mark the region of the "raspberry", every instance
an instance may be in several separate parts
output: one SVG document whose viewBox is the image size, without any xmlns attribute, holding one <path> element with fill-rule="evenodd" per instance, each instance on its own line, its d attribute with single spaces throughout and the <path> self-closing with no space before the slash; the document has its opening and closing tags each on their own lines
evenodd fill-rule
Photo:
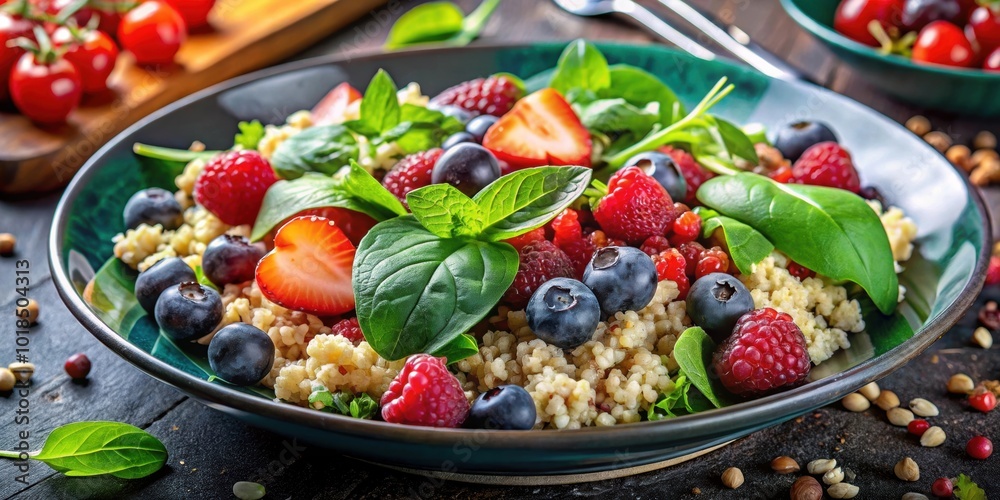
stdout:
<svg viewBox="0 0 1000 500">
<path fill-rule="evenodd" d="M 399 160 L 385 176 L 382 181 L 383 185 L 406 206 L 406 195 L 411 191 L 431 184 L 432 171 L 435 164 L 443 152 L 443 149 L 435 148 L 429 150 L 409 155 Z"/>
<path fill-rule="evenodd" d="M 549 241 L 544 240 L 528 244 L 519 251 L 520 264 L 513 283 L 505 294 L 504 299 L 513 309 L 520 309 L 524 307 L 536 289 L 548 280 L 558 277 L 572 278 L 575 274 L 573 264 L 567 254 Z"/>
<path fill-rule="evenodd" d="M 515 249 L 520 250 L 525 246 L 530 243 L 543 240 L 545 239 L 545 231 L 544 226 L 515 237 L 505 240 L 504 241 L 512 245 Z"/>
<path fill-rule="evenodd" d="M 720 259 L 714 256 L 708 256 L 698 261 L 696 266 L 695 277 L 696 280 L 709 274 L 716 273 L 724 273 L 728 270 L 728 265 L 724 265 Z"/>
<path fill-rule="evenodd" d="M 861 189 L 860 180 L 849 153 L 838 144 L 834 142 L 823 142 L 815 145 L 807 149 L 793 167 L 793 182 L 797 183 L 838 188 L 850 191 L 857 194 Z"/>
<path fill-rule="evenodd" d="M 601 198 L 593 212 L 594 217 L 602 229 L 609 237 L 622 239 L 630 243 L 640 243 L 651 236 L 664 235 L 674 219 L 673 202 L 665 189 L 654 179 L 638 167 L 627 167 L 612 175 L 608 184 L 608 194 Z"/>
<path fill-rule="evenodd" d="M 686 271 L 686 275 L 691 276 L 695 276 L 698 261 L 701 259 L 701 254 L 706 250 L 699 242 L 689 242 L 680 245 L 677 247 L 679 251 L 684 258 L 687 264 Z"/>
<path fill-rule="evenodd" d="M 987 271 L 985 285 L 994 285 L 1000 283 L 1000 256 L 991 256 L 989 262 Z"/>
<path fill-rule="evenodd" d="M 804 336 L 789 315 L 769 308 L 750 311 L 739 319 L 731 336 L 718 347 L 714 354 L 714 368 L 723 385 L 732 393 L 745 396 L 762 395 L 778 389 L 792 386 L 803 382 L 809 373 L 811 365 Z"/>
<path fill-rule="evenodd" d="M 210 160 L 196 179 L 194 190 L 195 199 L 198 203 L 225 223 L 231 225 L 251 224 L 255 222 L 267 189 L 278 180 L 270 164 L 257 151 L 242 150 L 223 153 Z"/>
<path fill-rule="evenodd" d="M 646 239 L 643 243 L 640 248 L 643 252 L 652 257 L 661 253 L 671 248 L 670 243 L 666 237 L 662 236 L 653 236 Z"/>
<path fill-rule="evenodd" d="M 815 276 L 815 272 L 793 261 L 789 261 L 787 268 L 788 272 L 793 276 L 797 278 L 801 281 L 811 277 Z"/>
<path fill-rule="evenodd" d="M 356 317 L 353 317 L 348 319 L 344 319 L 334 324 L 331 328 L 331 334 L 344 336 L 346 338 L 356 345 L 365 338 L 364 337 Z"/>
<path fill-rule="evenodd" d="M 684 202 L 688 204 L 694 204 L 697 202 L 696 193 L 701 184 L 715 176 L 714 174 L 701 166 L 696 162 L 691 154 L 683 150 L 674 148 L 669 146 L 662 146 L 660 151 L 669 155 L 674 161 L 679 168 L 687 184 L 687 193 Z"/>
<path fill-rule="evenodd" d="M 657 270 L 658 278 L 661 281 L 669 280 L 676 283 L 680 293 L 679 298 L 685 299 L 690 286 L 690 282 L 686 274 L 686 260 L 677 249 L 672 248 L 664 251 L 652 258 Z"/>
<path fill-rule="evenodd" d="M 523 90 L 512 80 L 504 76 L 491 76 L 487 78 L 480 78 L 458 84 L 445 90 L 431 100 L 435 105 L 454 105 L 474 113 L 501 116 L 512 109 L 516 101 L 525 95 Z"/>
<path fill-rule="evenodd" d="M 550 224 L 554 233 L 553 241 L 558 247 L 562 243 L 578 240 L 582 238 L 582 229 L 577 211 L 569 208 L 567 208 L 553 219 Z"/>
<path fill-rule="evenodd" d="M 560 244 L 559 248 L 565 252 L 572 264 L 575 279 L 581 279 L 587 266 L 592 259 L 596 248 L 592 242 L 586 238 L 581 239 Z"/>
<path fill-rule="evenodd" d="M 588 235 L 588 238 L 596 249 L 603 248 L 609 246 L 626 246 L 625 242 L 619 239 L 609 239 L 605 233 L 600 230 L 595 230 Z"/>
<path fill-rule="evenodd" d="M 447 368 L 444 358 L 439 358 L 426 354 L 416 354 L 409 358 L 400 372 L 383 395 L 380 402 L 382 419 L 387 422 L 413 425 L 454 428 L 462 424 L 469 412 L 469 403 L 458 380 Z"/>
<path fill-rule="evenodd" d="M 674 235 L 670 238 L 672 244 L 676 246 L 696 240 L 701 231 L 702 225 L 701 218 L 693 212 L 688 211 L 682 213 L 678 218 L 673 221 L 672 227 Z"/>
<path fill-rule="evenodd" d="M 695 275 L 699 278 L 704 275 L 713 272 L 729 273 L 730 260 L 729 256 L 720 246 L 713 246 L 712 248 L 703 250 L 699 255 L 698 265 L 696 267 Z M 717 270 L 699 274 L 699 270 L 702 266 L 702 262 L 710 259 L 713 263 L 712 265 L 706 264 L 706 266 L 717 266 Z"/>
</svg>

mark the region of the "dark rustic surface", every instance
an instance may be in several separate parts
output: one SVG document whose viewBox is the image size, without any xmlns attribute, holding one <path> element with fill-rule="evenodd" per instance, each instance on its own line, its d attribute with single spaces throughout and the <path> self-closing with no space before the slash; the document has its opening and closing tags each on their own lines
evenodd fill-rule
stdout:
<svg viewBox="0 0 1000 500">
<path fill-rule="evenodd" d="M 941 407 L 942 415 L 932 420 L 948 432 L 948 441 L 938 449 L 922 448 L 901 429 L 891 427 L 878 409 L 857 415 L 833 406 L 746 438 L 712 454 L 669 469 L 616 480 L 568 486 L 506 488 L 436 482 L 343 458 L 322 449 L 313 449 L 247 425 L 205 407 L 145 375 L 104 348 L 71 317 L 55 293 L 45 261 L 45 245 L 57 194 L 35 200 L 0 203 L 0 231 L 18 235 L 18 257 L 31 260 L 32 296 L 42 304 L 41 320 L 31 335 L 31 359 L 38 366 L 30 397 L 30 446 L 38 448 L 52 427 L 79 420 L 107 419 L 127 422 L 145 428 L 163 441 L 171 453 L 167 467 L 152 477 L 134 481 L 101 478 L 75 479 L 56 474 L 42 464 L 32 464 L 27 486 L 14 481 L 18 473 L 11 461 L 0 461 L 0 497 L 49 499 L 70 498 L 230 498 L 233 482 L 254 479 L 266 485 L 269 498 L 544 498 L 589 497 L 695 498 L 694 487 L 706 498 L 785 498 L 793 477 L 771 474 L 766 465 L 777 455 L 788 454 L 801 462 L 832 456 L 855 471 L 862 498 L 898 498 L 908 490 L 928 493 L 933 478 L 968 473 L 993 495 L 1000 495 L 1000 453 L 983 463 L 966 457 L 963 444 L 976 432 L 984 432 L 1000 443 L 1000 411 L 985 415 L 969 411 L 961 400 L 946 396 L 943 383 L 953 372 L 962 371 L 976 378 L 1000 378 L 1000 349 L 985 351 L 968 343 L 976 321 L 970 314 L 927 353 L 881 382 L 903 398 L 926 397 Z M 737 23 L 764 45 L 791 61 L 822 83 L 902 121 L 919 111 L 886 99 L 854 76 L 780 11 L 776 0 L 692 1 Z M 586 38 L 648 42 L 647 36 L 615 21 L 574 19 L 545 1 L 505 0 L 487 29 L 484 42 L 499 41 Z M 380 45 L 391 22 L 403 9 L 394 1 L 309 51 L 304 56 L 333 52 L 360 54 Z M 86 352 L 95 365 L 88 384 L 72 383 L 60 365 L 71 353 Z M 13 397 L 0 397 L 0 449 L 16 446 L 13 418 L 18 401 Z M 929 113 L 938 129 L 966 138 L 990 124 Z M 0 258 L 0 311 L 13 311 L 13 260 Z M 921 481 L 909 485 L 893 478 L 892 464 L 908 454 L 921 465 Z M 719 476 L 729 465 L 742 468 L 747 483 L 735 492 L 723 489 Z M 13 355 L 12 325 L 5 320 L 0 327 L 0 360 L 4 365 Z M 1000 298 L 1000 290 L 987 290 L 986 295 Z M 475 1 L 459 1 L 467 11 Z"/>
</svg>

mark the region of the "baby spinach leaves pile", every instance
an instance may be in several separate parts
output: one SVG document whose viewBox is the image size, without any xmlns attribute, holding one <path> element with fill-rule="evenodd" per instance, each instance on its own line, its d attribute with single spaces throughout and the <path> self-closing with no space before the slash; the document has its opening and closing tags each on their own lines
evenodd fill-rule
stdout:
<svg viewBox="0 0 1000 500">
<path fill-rule="evenodd" d="M 426 353 L 446 357 L 453 362 L 478 352 L 477 342 L 465 333 L 490 312 L 512 283 L 519 264 L 517 251 L 503 240 L 525 233 L 542 226 L 579 198 L 590 182 L 591 170 L 583 167 L 539 167 L 518 171 L 498 179 L 471 199 L 449 184 L 434 184 L 408 193 L 407 202 L 413 213 L 378 223 L 361 241 L 354 264 L 352 281 L 359 324 L 372 348 L 385 359 L 396 360 L 415 353 Z"/>
<path fill-rule="evenodd" d="M 494 11 L 500 5 L 500 0 L 484 0 L 475 10 L 466 17 L 456 5 L 450 2 L 432 2 L 415 7 L 401 16 L 392 27 L 384 47 L 389 50 L 429 43 L 440 43 L 453 46 L 467 45 L 477 37 Z"/>
<path fill-rule="evenodd" d="M 349 392 L 332 392 L 322 384 L 313 387 L 312 391 L 308 399 L 309 405 L 322 404 L 322 411 L 334 413 L 360 419 L 373 419 L 379 408 L 377 401 L 367 394 L 363 393 L 357 396 Z"/>
<path fill-rule="evenodd" d="M 671 392 L 663 394 L 656 403 L 649 408 L 647 417 L 651 420 L 657 420 L 668 417 L 675 417 L 684 413 L 695 413 L 724 406 L 727 402 L 724 398 L 725 390 L 721 388 L 708 367 L 712 365 L 711 358 L 716 345 L 709 336 L 699 327 L 693 327 L 684 331 L 678 338 L 673 351 L 673 355 L 679 366 L 678 374 L 674 381 L 674 388 Z M 697 392 L 690 392 L 693 386 Z"/>
</svg>

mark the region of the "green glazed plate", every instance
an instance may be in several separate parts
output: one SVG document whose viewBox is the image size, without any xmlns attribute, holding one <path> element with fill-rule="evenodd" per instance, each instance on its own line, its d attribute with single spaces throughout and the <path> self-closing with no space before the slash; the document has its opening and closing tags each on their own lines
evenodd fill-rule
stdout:
<svg viewBox="0 0 1000 500">
<path fill-rule="evenodd" d="M 854 41 L 833 30 L 834 13 L 841 0 L 781 0 L 781 4 L 796 22 L 824 43 L 846 63 L 854 68 L 859 75 L 884 92 L 901 100 L 918 106 L 975 116 L 990 117 L 1000 116 L 1000 101 L 997 97 L 1000 89 L 1000 73 L 990 73 L 977 69 L 950 68 L 945 66 L 918 64 L 905 57 L 881 54 L 877 49 Z"/>
<path fill-rule="evenodd" d="M 907 299 L 892 317 L 867 311 L 868 332 L 852 336 L 853 347 L 815 369 L 812 383 L 784 393 L 707 412 L 661 421 L 582 430 L 522 432 L 423 428 L 352 419 L 273 401 L 273 394 L 263 390 L 242 390 L 211 381 L 201 348 L 170 343 L 136 304 L 132 292 L 135 274 L 113 259 L 111 238 L 122 229 L 121 212 L 131 193 L 152 186 L 171 188 L 175 171 L 165 164 L 135 157 L 130 150 L 135 141 L 183 148 L 196 139 L 215 149 L 229 147 L 238 121 L 252 119 L 277 124 L 295 110 L 308 109 L 331 88 L 345 80 L 361 88 L 379 68 L 386 68 L 397 82 L 417 81 L 430 96 L 457 82 L 501 71 L 528 77 L 553 67 L 564 44 L 425 50 L 341 60 L 324 57 L 274 68 L 229 81 L 173 104 L 131 127 L 94 155 L 65 192 L 51 229 L 50 260 L 58 291 L 80 322 L 108 347 L 144 371 L 213 407 L 256 425 L 355 456 L 388 465 L 448 473 L 503 475 L 565 475 L 639 467 L 694 453 L 784 421 L 834 401 L 908 362 L 947 330 L 969 306 L 983 284 L 988 236 L 985 211 L 979 196 L 942 156 L 896 123 L 842 96 L 805 84 L 770 80 L 745 68 L 721 62 L 706 62 L 657 46 L 599 45 L 611 62 L 641 66 L 665 80 L 686 104 L 694 104 L 723 75 L 736 84 L 737 90 L 716 109 L 732 122 L 760 122 L 772 127 L 799 118 L 821 119 L 834 127 L 853 154 L 865 184 L 877 187 L 892 204 L 900 207 L 920 225 L 918 249 L 900 280 L 908 288 Z M 84 301 L 85 286 L 97 272 L 99 277 L 90 293 L 93 308 Z"/>
</svg>

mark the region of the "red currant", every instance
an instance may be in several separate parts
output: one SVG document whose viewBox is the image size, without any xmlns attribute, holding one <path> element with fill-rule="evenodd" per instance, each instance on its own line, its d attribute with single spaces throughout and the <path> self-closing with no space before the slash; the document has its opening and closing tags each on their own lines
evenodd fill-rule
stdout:
<svg viewBox="0 0 1000 500">
<path fill-rule="evenodd" d="M 787 268 L 790 274 L 795 277 L 799 279 L 800 281 L 815 276 L 815 272 L 793 261 L 790 261 Z"/>
<path fill-rule="evenodd" d="M 983 436 L 976 436 L 969 440 L 966 446 L 966 453 L 973 458 L 980 460 L 984 460 L 990 457 L 993 451 L 993 444 L 989 439 Z"/>
<path fill-rule="evenodd" d="M 700 235 L 702 223 L 700 216 L 688 210 L 673 221 L 673 235 L 670 242 L 675 246 L 694 241 Z"/>
<path fill-rule="evenodd" d="M 780 183 L 788 183 L 792 180 L 793 176 L 793 172 L 791 167 L 787 165 L 782 165 L 767 174 L 773 180 Z"/>
<path fill-rule="evenodd" d="M 74 379 L 85 379 L 88 375 L 91 369 L 91 363 L 88 357 L 82 353 L 78 353 L 69 357 L 64 364 L 64 369 L 69 376 Z"/>
<path fill-rule="evenodd" d="M 705 249 L 699 242 L 688 242 L 677 247 L 677 248 L 686 261 L 686 266 L 685 274 L 692 278 L 695 274 L 698 260 L 700 259 L 701 254 Z"/>
<path fill-rule="evenodd" d="M 652 236 L 645 241 L 640 247 L 642 251 L 651 257 L 657 255 L 670 248 L 671 246 L 667 238 L 663 236 Z"/>
<path fill-rule="evenodd" d="M 703 250 L 698 257 L 699 261 L 695 271 L 696 279 L 708 274 L 715 272 L 719 272 L 728 273 L 730 264 L 729 256 L 718 245 L 711 248 Z M 707 268 L 703 269 L 701 263 L 706 260 L 710 260 L 711 264 L 706 264 Z M 710 271 L 706 270 L 709 268 L 713 270 Z"/>
<path fill-rule="evenodd" d="M 931 489 L 932 494 L 937 497 L 947 498 L 951 498 L 953 494 L 953 482 L 948 478 L 944 477 L 940 477 L 933 482 Z"/>
<path fill-rule="evenodd" d="M 986 413 L 991 411 L 997 406 L 997 398 L 993 393 L 981 387 L 975 390 L 969 397 L 969 404 L 975 409 L 981 412 Z"/>
<path fill-rule="evenodd" d="M 723 268 L 722 262 L 717 257 L 710 256 L 700 260 L 696 267 L 695 277 L 698 279 L 709 274 L 720 272 L 725 272 L 727 268 Z"/>
<path fill-rule="evenodd" d="M 682 254 L 676 249 L 670 248 L 653 257 L 653 261 L 657 270 L 659 281 L 669 280 L 676 283 L 680 293 L 679 297 L 684 299 L 690 287 L 690 282 L 686 274 L 686 261 Z"/>
<path fill-rule="evenodd" d="M 909 433 L 919 437 L 923 435 L 930 426 L 928 422 L 923 419 L 914 419 L 907 425 L 907 429 Z"/>
</svg>

